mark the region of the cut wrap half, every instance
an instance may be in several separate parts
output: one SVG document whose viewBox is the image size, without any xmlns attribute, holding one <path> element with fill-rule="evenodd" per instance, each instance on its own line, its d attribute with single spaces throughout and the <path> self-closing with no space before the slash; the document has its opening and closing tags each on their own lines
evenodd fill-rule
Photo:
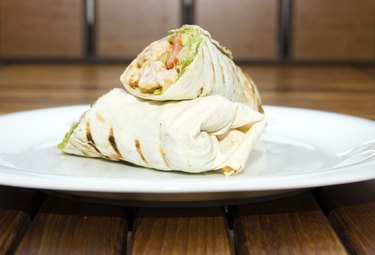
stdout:
<svg viewBox="0 0 375 255">
<path fill-rule="evenodd" d="M 220 170 L 227 175 L 235 173 L 243 169 L 255 142 L 261 133 L 265 124 L 264 115 L 243 104 L 232 102 L 222 96 L 209 96 L 191 100 L 162 102 L 148 101 L 134 97 L 122 89 L 114 89 L 100 98 L 85 112 L 77 123 L 73 124 L 70 130 L 58 147 L 63 151 L 67 153 L 91 157 L 97 157 L 117 161 L 126 161 L 140 166 L 170 171 L 177 170 L 193 173 L 197 173 L 212 170 Z"/>
<path fill-rule="evenodd" d="M 231 52 L 212 39 L 209 33 L 198 26 L 194 25 L 185 25 L 177 30 L 172 30 L 170 35 L 149 45 L 131 62 L 122 75 L 120 79 L 127 91 L 133 95 L 141 98 L 158 101 L 195 99 L 196 98 L 211 95 L 221 95 L 227 98 L 231 101 L 243 103 L 262 113 L 260 96 L 256 87 L 252 80 L 233 62 Z"/>
</svg>

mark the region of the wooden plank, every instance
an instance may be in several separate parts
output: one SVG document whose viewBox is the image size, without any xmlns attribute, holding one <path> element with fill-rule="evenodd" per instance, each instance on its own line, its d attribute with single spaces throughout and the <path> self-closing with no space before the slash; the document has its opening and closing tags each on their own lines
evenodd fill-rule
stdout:
<svg viewBox="0 0 375 255">
<path fill-rule="evenodd" d="M 28 88 L 42 89 L 46 88 L 77 89 L 83 90 L 88 89 L 98 89 L 102 88 L 107 89 L 122 86 L 120 80 L 120 76 L 128 64 L 65 64 L 61 63 L 49 64 L 34 64 L 27 64 L 5 65 L 0 70 L 0 88 L 14 88 L 16 87 L 21 89 Z"/>
<path fill-rule="evenodd" d="M 139 209 L 135 220 L 134 231 L 131 254 L 212 254 L 234 254 L 234 253 L 223 208 L 212 207 L 214 208 L 194 208 L 174 209 L 170 208 L 156 209 L 148 209 L 150 208 Z"/>
<path fill-rule="evenodd" d="M 312 91 L 316 92 L 321 91 L 351 92 L 351 93 L 360 92 L 364 92 L 375 93 L 375 68 L 373 67 L 353 68 L 353 66 L 347 65 L 335 65 L 331 66 L 323 65 L 266 65 L 261 66 L 257 65 L 242 65 L 243 70 L 249 74 L 261 90 L 284 91 L 298 91 L 302 92 L 307 91 Z M 372 78 L 368 73 L 371 69 L 374 74 Z"/>
<path fill-rule="evenodd" d="M 375 119 L 375 78 L 371 76 L 368 72 L 375 69 L 370 67 L 355 68 L 348 66 L 326 66 L 320 65 L 308 66 L 264 66 L 248 65 L 243 67 L 244 71 L 250 74 L 260 90 L 262 99 L 264 104 L 273 105 L 299 107 L 336 112 L 358 116 L 371 119 Z"/>
<path fill-rule="evenodd" d="M 34 254 L 121 254 L 125 251 L 127 232 L 127 224 L 123 208 L 119 207 L 93 204 L 76 202 L 68 200 L 53 197 L 49 197 L 43 205 L 41 209 L 36 216 L 27 232 L 17 248 L 14 254 L 30 254 L 30 250 Z"/>
<path fill-rule="evenodd" d="M 45 107 L 60 106 L 76 104 L 89 104 L 113 88 L 122 86 L 119 80 L 120 75 L 125 68 L 127 64 L 113 64 L 109 65 L 105 64 L 92 64 L 94 65 L 76 64 L 18 64 L 16 65 L 7 65 L 0 69 L 0 113 L 10 112 Z"/>
<path fill-rule="evenodd" d="M 375 0 L 365 0 L 361 1 L 351 0 L 333 0 L 329 1 L 321 0 L 310 0 L 308 1 L 300 0 L 293 1 L 292 18 L 292 48 L 291 53 L 293 59 L 302 60 L 374 60 L 375 56 Z"/>
<path fill-rule="evenodd" d="M 331 91 L 327 92 L 321 91 L 316 92 L 306 91 L 303 92 L 299 91 L 261 91 L 262 100 L 264 104 L 270 105 L 285 106 L 297 107 L 328 111 L 357 116 L 375 120 L 375 94 L 367 92 L 359 92 L 355 93 L 347 92 L 339 92 Z"/>
<path fill-rule="evenodd" d="M 0 57 L 6 57 L 10 58 L 15 57 L 20 58 L 38 57 L 82 58 L 85 54 L 85 41 L 84 0 L 35 0 L 31 1 L 13 0 L 2 0 L 0 3 Z"/>
<path fill-rule="evenodd" d="M 242 66 L 253 78 L 261 92 L 262 99 L 265 104 L 309 108 L 350 114 L 375 120 L 375 79 L 367 73 L 368 67 L 365 72 L 360 69 L 344 66 L 327 67 L 321 66 L 305 66 L 301 67 L 289 66 L 253 66 Z M 30 65 L 24 64 L 3 66 L 0 70 L 0 113 L 9 112 L 41 107 L 58 106 L 72 104 L 90 103 L 98 97 L 115 87 L 122 87 L 119 81 L 119 75 L 124 69 L 126 65 L 114 64 L 94 64 L 90 65 L 78 64 L 58 64 L 54 65 L 36 64 Z"/>
<path fill-rule="evenodd" d="M 195 22 L 211 33 L 214 38 L 230 49 L 233 53 L 236 59 L 247 60 L 274 60 L 278 58 L 279 8 L 280 1 L 276 0 L 270 0 L 266 1 L 260 0 L 238 0 L 234 2 L 230 0 L 195 0 Z"/>
<path fill-rule="evenodd" d="M 317 205 L 312 197 L 308 192 L 300 195 L 278 200 L 237 206 L 234 209 L 234 224 L 233 228 L 238 254 L 346 254 L 345 250 L 333 231 L 324 215 Z"/>
<path fill-rule="evenodd" d="M 31 220 L 31 215 L 38 205 L 38 193 L 34 190 L 15 188 L 0 186 L 0 254 L 10 254 L 19 241 L 22 236 L 29 225 Z"/>
<path fill-rule="evenodd" d="M 363 73 L 367 74 L 369 76 L 374 80 L 375 80 L 375 67 L 373 66 L 365 65 L 361 66 L 361 65 L 356 68 Z"/>
<path fill-rule="evenodd" d="M 375 254 L 375 180 L 370 181 L 322 188 L 317 190 L 317 196 L 320 203 L 328 215 L 329 220 L 351 254 Z"/>
<path fill-rule="evenodd" d="M 133 58 L 142 51 L 144 47 L 150 43 L 167 35 L 169 30 L 180 26 L 181 15 L 181 5 L 182 1 L 168 0 L 130 0 L 126 1 L 118 0 L 97 0 L 96 39 L 96 52 L 99 57 L 112 58 Z"/>
</svg>

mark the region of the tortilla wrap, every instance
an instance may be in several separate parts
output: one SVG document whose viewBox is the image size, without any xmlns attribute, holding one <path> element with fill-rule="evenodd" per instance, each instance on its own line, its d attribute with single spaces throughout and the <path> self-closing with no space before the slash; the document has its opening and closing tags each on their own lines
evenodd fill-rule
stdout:
<svg viewBox="0 0 375 255">
<path fill-rule="evenodd" d="M 126 161 L 140 166 L 168 171 L 177 170 L 192 173 L 197 173 L 212 170 L 220 170 L 227 175 L 235 173 L 243 169 L 255 142 L 263 130 L 265 123 L 264 115 L 243 104 L 230 101 L 222 96 L 208 96 L 186 101 L 180 101 L 158 102 L 145 100 L 132 96 L 122 89 L 114 89 L 98 99 L 73 127 L 59 147 L 64 152 L 83 156 L 103 158 L 116 161 Z"/>
<path fill-rule="evenodd" d="M 261 100 L 256 86 L 249 76 L 245 75 L 243 71 L 233 62 L 231 52 L 212 39 L 209 33 L 198 26 L 192 25 L 185 25 L 177 30 L 171 30 L 172 34 L 147 46 L 130 64 L 121 76 L 120 79 L 126 90 L 131 94 L 140 98 L 158 101 L 175 100 L 187 100 L 210 95 L 220 95 L 225 97 L 234 102 L 239 102 L 245 104 L 262 113 Z M 171 69 L 167 68 L 168 64 L 169 56 L 173 55 L 173 46 L 174 40 L 178 35 L 183 38 L 180 41 L 179 53 L 174 60 L 178 62 L 171 65 Z"/>
</svg>

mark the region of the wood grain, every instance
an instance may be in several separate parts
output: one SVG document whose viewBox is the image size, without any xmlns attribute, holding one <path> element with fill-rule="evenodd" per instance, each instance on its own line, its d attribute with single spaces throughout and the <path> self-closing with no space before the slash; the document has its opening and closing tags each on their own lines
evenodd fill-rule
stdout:
<svg viewBox="0 0 375 255">
<path fill-rule="evenodd" d="M 112 58 L 133 58 L 142 51 L 145 46 L 154 41 L 166 36 L 169 30 L 180 26 L 181 1 L 169 0 L 130 0 L 126 1 L 118 0 L 97 0 L 97 9 L 96 52 L 99 57 Z"/>
<path fill-rule="evenodd" d="M 347 65 L 262 65 L 242 65 L 243 70 L 249 74 L 258 86 L 261 91 L 280 91 L 289 92 L 293 91 L 306 92 L 317 92 L 321 91 L 334 92 L 348 92 L 352 93 L 361 92 L 367 92 L 375 94 L 375 68 L 372 66 L 353 68 L 353 66 Z M 370 74 L 372 70 L 374 73 Z"/>
<path fill-rule="evenodd" d="M 120 80 L 120 76 L 128 64 L 57 64 L 34 64 L 27 64 L 5 65 L 0 69 L 0 88 L 18 88 L 22 89 L 27 88 L 43 89 L 47 87 L 56 88 L 75 89 L 73 88 L 84 89 L 108 88 L 122 86 Z"/>
<path fill-rule="evenodd" d="M 41 57 L 79 58 L 83 57 L 85 53 L 84 22 L 84 0 L 35 0 L 31 1 L 13 0 L 2 0 L 0 3 L 0 57 L 5 57 L 9 58 L 18 57 L 22 58 L 35 57 Z"/>
<path fill-rule="evenodd" d="M 346 251 L 331 228 L 327 220 L 309 193 L 305 193 L 293 197 L 266 202 L 257 203 L 234 207 L 234 233 L 238 254 L 341 254 L 346 254 Z"/>
<path fill-rule="evenodd" d="M 122 254 L 125 250 L 127 226 L 124 210 L 120 207 L 90 204 L 81 202 L 76 202 L 59 198 L 49 197 L 43 205 L 41 209 L 36 216 L 27 232 L 17 248 L 14 254 L 30 254 L 31 250 L 33 254 L 91 254 Z"/>
<path fill-rule="evenodd" d="M 116 64 L 112 65 L 100 64 L 91 65 L 73 64 L 20 64 L 18 65 L 11 65 L 0 68 L 0 113 L 47 107 L 77 104 L 90 104 L 99 97 L 113 88 L 122 86 L 118 78 L 127 65 Z"/>
<path fill-rule="evenodd" d="M 234 254 L 227 224 L 223 208 L 211 207 L 213 208 L 193 208 L 175 209 L 169 208 L 157 209 L 141 208 L 136 215 L 132 245 L 132 250 L 131 254 L 193 254 Z"/>
<path fill-rule="evenodd" d="M 371 74 L 371 70 L 375 71 L 375 67 L 368 67 L 354 68 L 350 66 L 267 66 L 258 66 L 243 66 L 243 68 L 253 79 L 259 88 L 264 104 L 284 106 L 300 107 L 349 114 L 371 119 L 375 119 L 375 76 Z"/>
<path fill-rule="evenodd" d="M 360 92 L 356 93 L 346 92 L 338 92 L 332 91 L 326 92 L 322 91 L 316 92 L 305 91 L 307 92 L 293 91 L 288 92 L 262 91 L 261 92 L 263 103 L 269 105 L 298 107 L 312 109 L 335 112 L 339 113 L 352 115 L 375 120 L 375 95 L 368 92 Z"/>
<path fill-rule="evenodd" d="M 316 194 L 321 205 L 328 215 L 329 220 L 343 241 L 349 251 L 353 254 L 375 254 L 375 180 L 357 183 L 323 188 L 317 190 Z"/>
<path fill-rule="evenodd" d="M 351 0 L 333 0 L 329 1 L 321 0 L 311 0 L 307 1 L 301 0 L 294 0 L 292 12 L 292 46 L 291 53 L 293 59 L 302 60 L 347 60 L 351 61 L 358 60 L 374 60 L 375 56 L 375 0 L 365 0 L 361 1 Z"/>
<path fill-rule="evenodd" d="M 375 119 L 375 67 L 329 66 L 275 66 L 243 65 L 243 69 L 252 76 L 260 91 L 264 104 L 299 107 L 344 113 L 372 119 Z M 6 65 L 0 68 L 0 113 L 54 106 L 59 106 L 84 103 L 89 104 L 111 89 L 117 87 L 123 87 L 118 78 L 125 68 L 126 64 L 22 64 Z"/>
<path fill-rule="evenodd" d="M 195 3 L 195 22 L 211 33 L 214 38 L 233 51 L 234 58 L 244 60 L 274 60 L 278 58 L 278 36 L 279 30 L 278 26 L 279 22 L 278 18 L 279 16 L 278 10 L 280 1 L 274 0 L 263 1 L 261 0 L 238 0 L 234 2 L 230 0 L 197 0 Z"/>
<path fill-rule="evenodd" d="M 359 70 L 364 73 L 365 73 L 374 79 L 375 79 L 375 68 L 373 68 L 373 66 L 364 65 L 360 65 L 359 67 L 358 65 L 358 70 Z"/>
<path fill-rule="evenodd" d="M 0 186 L 0 254 L 10 254 L 21 238 L 31 221 L 31 216 L 33 212 L 38 205 L 38 193 L 34 190 L 14 188 Z"/>
</svg>

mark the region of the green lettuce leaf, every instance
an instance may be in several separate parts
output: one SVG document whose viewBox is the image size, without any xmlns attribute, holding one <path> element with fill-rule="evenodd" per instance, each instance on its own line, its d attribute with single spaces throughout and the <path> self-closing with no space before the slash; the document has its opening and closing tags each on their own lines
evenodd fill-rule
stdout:
<svg viewBox="0 0 375 255">
<path fill-rule="evenodd" d="M 175 31 L 178 32 L 176 33 L 181 32 L 181 38 L 183 46 L 183 48 L 178 55 L 179 60 L 176 66 L 176 68 L 180 76 L 185 72 L 187 67 L 192 63 L 195 57 L 198 53 L 200 45 L 202 41 L 202 36 L 201 31 L 199 28 L 192 26 L 184 26 L 180 29 Z"/>
<path fill-rule="evenodd" d="M 76 121 L 72 123 L 69 131 L 65 133 L 63 140 L 57 145 L 57 148 L 61 150 L 63 150 L 68 142 L 69 142 L 70 137 L 73 133 L 74 131 L 77 127 L 85 115 L 87 111 L 85 111 L 80 117 L 79 121 Z M 91 102 L 90 108 L 91 108 L 96 104 L 97 100 L 95 100 L 92 104 Z"/>
<path fill-rule="evenodd" d="M 57 146 L 58 149 L 63 150 L 68 142 L 70 138 L 70 137 L 73 133 L 77 126 L 78 126 L 79 122 L 73 122 L 71 126 L 69 131 L 65 133 L 64 137 L 62 141 Z"/>
</svg>

